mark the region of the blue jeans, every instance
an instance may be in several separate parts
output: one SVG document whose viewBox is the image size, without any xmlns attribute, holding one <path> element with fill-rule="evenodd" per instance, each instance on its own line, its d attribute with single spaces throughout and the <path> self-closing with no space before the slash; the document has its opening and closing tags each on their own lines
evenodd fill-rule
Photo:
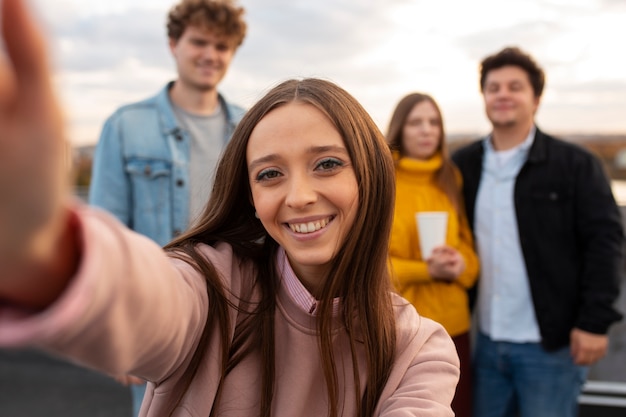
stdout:
<svg viewBox="0 0 626 417">
<path fill-rule="evenodd" d="M 473 364 L 474 388 L 474 417 L 574 417 L 578 415 L 578 397 L 586 378 L 588 369 L 574 364 L 568 347 L 552 352 L 545 351 L 539 343 L 517 343 L 492 341 L 487 335 L 477 332 Z"/>
<path fill-rule="evenodd" d="M 133 410 L 132 412 L 133 417 L 137 417 L 138 416 L 146 389 L 146 383 L 141 384 L 131 384 L 132 406 Z"/>
</svg>

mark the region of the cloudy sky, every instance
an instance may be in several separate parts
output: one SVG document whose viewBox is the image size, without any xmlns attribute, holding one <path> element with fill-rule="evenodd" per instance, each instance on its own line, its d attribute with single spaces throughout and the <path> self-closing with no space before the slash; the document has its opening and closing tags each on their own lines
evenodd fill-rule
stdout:
<svg viewBox="0 0 626 417">
<path fill-rule="evenodd" d="M 624 47 L 626 36 L 626 0 L 238 0 L 246 11 L 248 34 L 220 88 L 227 98 L 248 107 L 270 87 L 287 78 L 313 76 L 331 79 L 350 91 L 366 108 L 384 132 L 396 102 L 407 93 L 417 91 L 430 93 L 441 104 L 448 133 L 484 134 L 488 131 L 478 87 L 478 63 L 485 56 L 506 46 L 515 45 L 531 53 L 547 71 L 547 85 L 537 119 L 541 127 L 554 133 L 626 133 L 626 55 Z M 56 79 L 68 116 L 70 138 L 74 144 L 94 144 L 105 118 L 119 106 L 153 94 L 176 74 L 167 46 L 164 25 L 167 12 L 174 0 L 32 0 L 49 35 L 55 58 Z"/>
</svg>

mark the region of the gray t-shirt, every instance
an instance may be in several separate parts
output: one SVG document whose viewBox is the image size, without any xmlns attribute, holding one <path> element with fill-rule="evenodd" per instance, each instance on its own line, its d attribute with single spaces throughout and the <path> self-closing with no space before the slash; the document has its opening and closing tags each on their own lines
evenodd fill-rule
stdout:
<svg viewBox="0 0 626 417">
<path fill-rule="evenodd" d="M 190 176 L 189 185 L 190 189 L 189 214 L 190 223 L 192 222 L 202 213 L 210 195 L 213 185 L 216 167 L 226 143 L 225 136 L 226 122 L 221 104 L 214 113 L 207 116 L 190 113 L 173 104 L 175 116 L 179 124 L 188 131 L 191 140 L 189 170 Z"/>
</svg>

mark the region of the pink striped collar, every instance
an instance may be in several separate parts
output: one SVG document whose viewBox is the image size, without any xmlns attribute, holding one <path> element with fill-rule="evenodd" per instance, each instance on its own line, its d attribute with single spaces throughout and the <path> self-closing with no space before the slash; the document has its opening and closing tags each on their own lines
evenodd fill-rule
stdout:
<svg viewBox="0 0 626 417">
<path fill-rule="evenodd" d="M 304 286 L 296 275 L 289 263 L 286 253 L 282 247 L 280 247 L 277 254 L 278 267 L 285 287 L 289 295 L 300 308 L 312 316 L 316 316 L 318 302 Z M 333 298 L 333 316 L 338 316 L 340 305 L 340 298 Z"/>
</svg>

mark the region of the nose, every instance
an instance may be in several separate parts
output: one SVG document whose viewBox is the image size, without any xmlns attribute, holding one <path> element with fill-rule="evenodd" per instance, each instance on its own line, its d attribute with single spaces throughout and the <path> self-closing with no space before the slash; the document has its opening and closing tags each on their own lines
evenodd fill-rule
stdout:
<svg viewBox="0 0 626 417">
<path fill-rule="evenodd" d="M 433 127 L 429 121 L 424 121 L 420 123 L 418 127 L 418 131 L 422 134 L 430 134 L 433 129 Z"/>
<path fill-rule="evenodd" d="M 289 180 L 287 187 L 287 194 L 285 200 L 285 204 L 289 207 L 296 209 L 302 209 L 311 204 L 317 201 L 318 194 L 315 188 L 314 180 L 307 174 L 297 174 L 292 176 Z"/>
<path fill-rule="evenodd" d="M 217 49 L 215 45 L 209 44 L 202 49 L 202 57 L 205 59 L 209 60 L 215 58 L 215 57 L 217 53 Z"/>
<path fill-rule="evenodd" d="M 496 93 L 495 96 L 498 98 L 506 98 L 510 96 L 511 92 L 511 90 L 506 86 L 502 86 L 504 87 L 499 88 Z"/>
</svg>

